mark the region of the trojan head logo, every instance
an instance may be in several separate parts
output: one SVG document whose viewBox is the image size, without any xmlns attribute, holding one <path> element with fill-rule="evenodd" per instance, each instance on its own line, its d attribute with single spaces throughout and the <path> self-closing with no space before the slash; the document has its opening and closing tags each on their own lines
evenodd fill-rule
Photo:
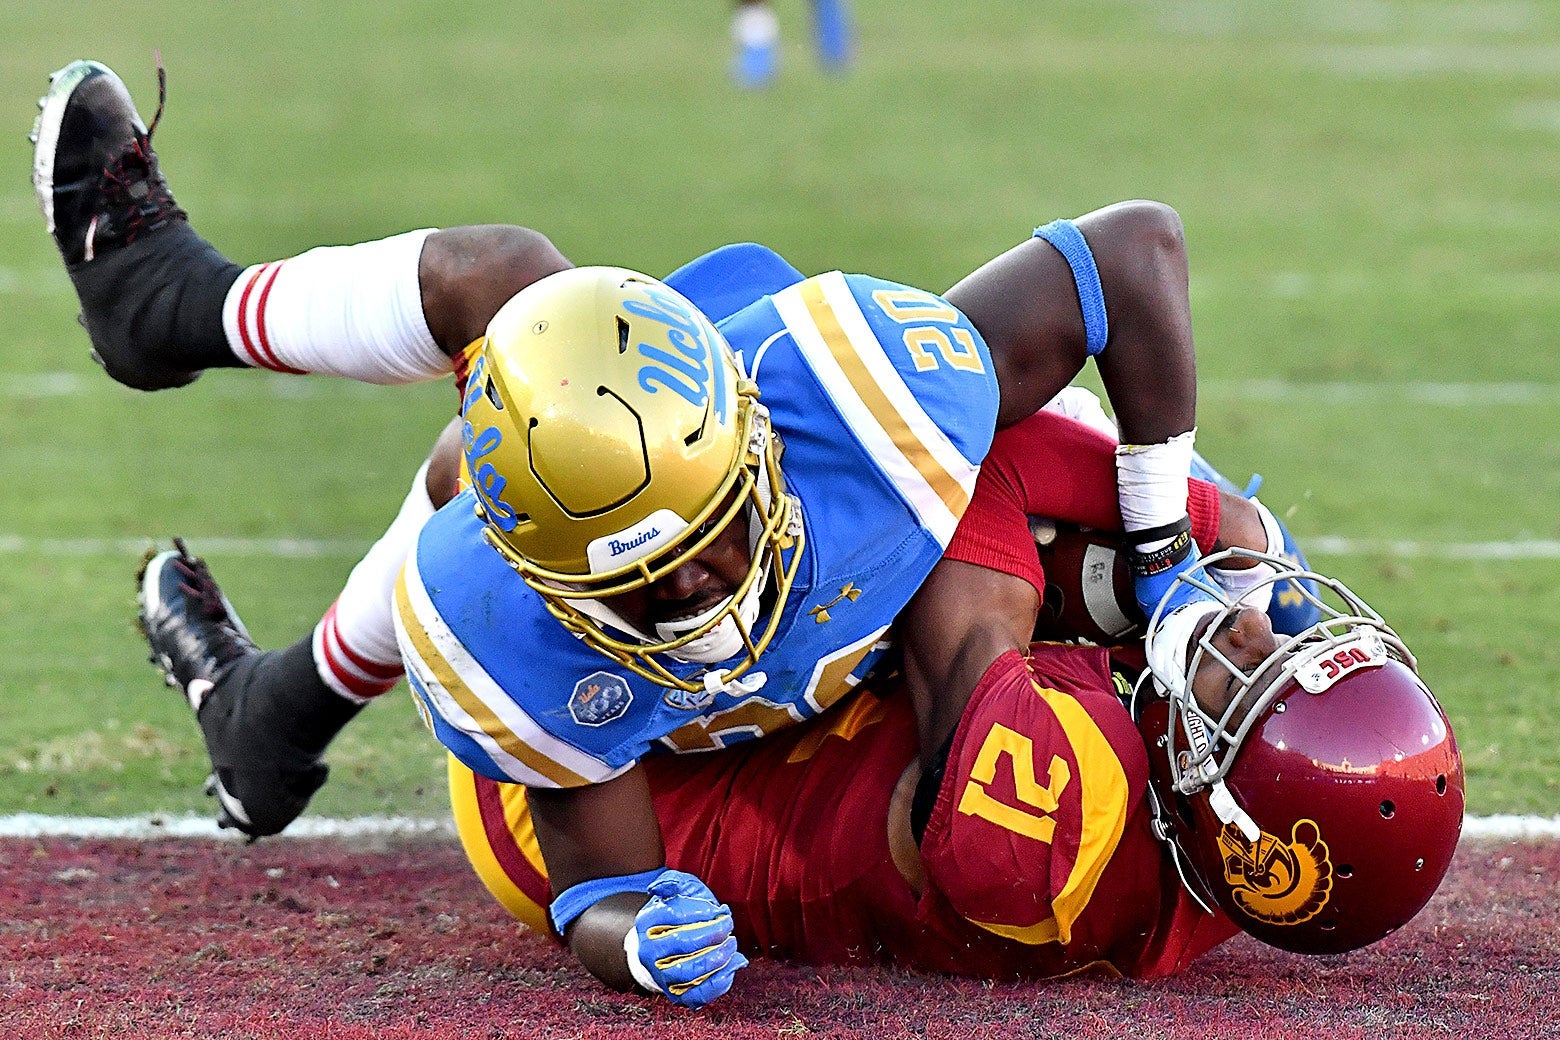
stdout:
<svg viewBox="0 0 1560 1040">
<path fill-rule="evenodd" d="M 1264 831 L 1255 842 L 1247 841 L 1234 824 L 1225 826 L 1218 839 L 1223 858 L 1225 880 L 1237 905 L 1252 918 L 1272 925 L 1295 925 L 1317 916 L 1330 897 L 1333 875 L 1327 844 L 1322 840 L 1315 822 L 1306 818 L 1295 823 L 1289 843 Z"/>
</svg>

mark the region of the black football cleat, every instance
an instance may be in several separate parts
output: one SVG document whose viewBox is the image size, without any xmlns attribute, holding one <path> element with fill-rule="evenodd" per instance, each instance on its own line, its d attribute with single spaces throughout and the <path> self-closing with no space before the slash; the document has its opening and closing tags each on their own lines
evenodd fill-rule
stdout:
<svg viewBox="0 0 1560 1040">
<path fill-rule="evenodd" d="M 82 304 L 81 319 L 93 342 L 93 357 L 115 380 L 137 389 L 154 390 L 188 385 L 208 366 L 238 363 L 227 349 L 220 319 L 223 297 L 241 271 L 189 228 L 186 212 L 175 203 L 151 142 L 165 99 L 165 73 L 159 64 L 159 107 L 149 128 L 142 121 L 123 82 L 110 68 L 93 61 L 75 61 L 53 74 L 30 137 L 34 146 L 32 178 L 38 203 Z"/>
<path fill-rule="evenodd" d="M 219 825 L 256 838 L 279 833 L 303 812 L 312 796 L 326 781 L 329 769 L 320 759 L 321 746 L 310 752 L 290 735 L 286 709 L 275 696 L 287 682 L 288 670 L 275 668 L 291 651 L 263 651 L 258 649 L 202 559 L 191 556 L 181 540 L 175 540 L 176 549 L 149 556 L 139 576 L 140 625 L 151 650 L 150 660 L 160 668 L 168 685 L 181 690 L 195 713 L 212 768 L 205 791 L 220 801 Z"/>
<path fill-rule="evenodd" d="M 143 123 L 123 82 L 107 67 L 94 61 L 75 61 L 52 75 L 50 90 L 42 100 L 31 138 L 34 144 L 33 179 L 37 200 L 67 266 L 78 266 L 187 216 L 174 201 L 150 143 L 157 119 L 150 129 Z"/>
</svg>

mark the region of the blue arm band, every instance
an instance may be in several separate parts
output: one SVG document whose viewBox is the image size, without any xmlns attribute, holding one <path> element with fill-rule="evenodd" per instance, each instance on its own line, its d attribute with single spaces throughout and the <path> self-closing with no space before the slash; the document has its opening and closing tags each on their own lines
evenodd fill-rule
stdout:
<svg viewBox="0 0 1560 1040">
<path fill-rule="evenodd" d="M 1097 267 L 1090 248 L 1082 234 L 1071 220 L 1061 219 L 1035 229 L 1034 237 L 1042 238 L 1058 250 L 1067 261 L 1072 271 L 1077 289 L 1085 327 L 1087 352 L 1091 356 L 1099 355 L 1105 347 L 1108 337 L 1108 323 L 1103 291 Z"/>
<path fill-rule="evenodd" d="M 590 879 L 570 887 L 556 897 L 549 908 L 554 926 L 560 935 L 565 934 L 569 925 L 595 903 L 608 896 L 628 892 L 648 893 L 649 885 L 665 872 L 665 868 L 659 868 L 636 874 Z"/>
</svg>

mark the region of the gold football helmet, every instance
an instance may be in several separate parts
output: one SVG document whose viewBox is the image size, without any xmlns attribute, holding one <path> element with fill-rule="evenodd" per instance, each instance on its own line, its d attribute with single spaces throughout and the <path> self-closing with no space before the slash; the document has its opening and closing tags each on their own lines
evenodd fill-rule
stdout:
<svg viewBox="0 0 1560 1040">
<path fill-rule="evenodd" d="M 785 488 L 780 466 L 781 449 L 754 384 L 743 376 L 723 336 L 691 302 L 655 278 L 618 267 L 586 267 L 556 273 L 522 290 L 495 314 L 469 376 L 462 405 L 465 462 L 489 542 L 542 598 L 551 613 L 594 648 L 657 684 L 695 693 L 721 688 L 750 669 L 773 637 L 801 557 L 801 512 Z M 602 600 L 654 582 L 701 552 L 732 522 L 747 522 L 751 562 L 735 595 L 689 622 L 639 632 Z M 728 668 L 692 679 L 679 679 L 656 655 L 714 664 L 742 652 L 744 658 Z M 774 592 L 766 625 L 755 633 L 759 602 L 772 577 Z"/>
</svg>

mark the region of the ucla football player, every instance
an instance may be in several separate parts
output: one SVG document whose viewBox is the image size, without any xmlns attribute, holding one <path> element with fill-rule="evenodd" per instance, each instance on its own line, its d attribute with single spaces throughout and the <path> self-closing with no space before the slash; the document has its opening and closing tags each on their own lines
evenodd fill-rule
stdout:
<svg viewBox="0 0 1560 1040">
<path fill-rule="evenodd" d="M 185 385 L 209 367 L 252 367 L 396 383 L 456 373 L 462 387 L 459 435 L 469 488 L 434 515 L 427 471 L 392 529 L 348 581 L 364 574 L 361 599 L 340 599 L 311 637 L 281 652 L 258 654 L 215 584 L 183 550 L 152 559 L 143 578 L 143 621 L 156 658 L 197 710 L 226 819 L 258 835 L 324 782 L 319 750 L 397 671 L 388 628 L 429 725 L 454 755 L 479 775 L 525 786 L 555 894 L 551 917 L 595 975 L 695 1006 L 721 995 L 741 965 L 726 910 L 699 878 L 666 869 L 640 756 L 654 746 L 693 751 L 760 737 L 822 712 L 883 662 L 891 624 L 937 563 L 966 507 L 993 430 L 1035 414 L 1094 357 L 1121 429 L 1113 465 L 1139 602 L 1154 605 L 1197 557 L 1186 504 L 1196 395 L 1184 244 L 1176 213 L 1157 203 L 1125 203 L 1045 226 L 941 295 L 858 275 L 804 276 L 756 245 L 721 249 L 663 281 L 619 268 L 574 269 L 540 233 L 506 225 L 422 231 L 241 268 L 195 233 L 169 191 L 144 125 L 118 77 L 96 62 L 76 62 L 55 74 L 33 132 L 36 195 L 79 297 L 96 359 L 117 381 L 146 390 Z M 907 671 L 918 706 L 941 703 L 927 668 Z M 383 582 L 404 565 L 391 612 Z"/>
</svg>

